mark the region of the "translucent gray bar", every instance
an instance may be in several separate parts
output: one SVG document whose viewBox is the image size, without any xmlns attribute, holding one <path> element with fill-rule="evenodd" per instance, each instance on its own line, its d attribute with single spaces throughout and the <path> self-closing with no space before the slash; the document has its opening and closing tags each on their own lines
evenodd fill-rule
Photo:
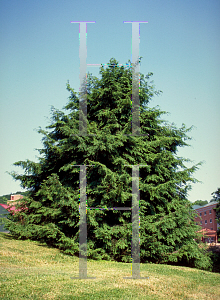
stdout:
<svg viewBox="0 0 220 300">
<path fill-rule="evenodd" d="M 80 214 L 79 231 L 79 277 L 75 278 L 71 277 L 73 279 L 95 279 L 95 277 L 87 278 L 87 234 L 86 211 L 88 209 L 127 210 L 132 210 L 132 277 L 128 277 L 125 279 L 145 279 L 140 277 L 140 255 L 139 232 L 139 166 L 132 166 L 132 208 L 123 207 L 115 208 L 87 208 L 86 205 L 87 201 L 86 190 L 86 165 L 74 165 L 76 166 L 80 166 L 80 199 L 79 210 Z M 139 53 L 140 31 L 140 23 L 148 23 L 146 22 L 134 22 L 123 22 L 126 23 L 132 23 L 132 135 L 140 135 L 140 122 L 139 115 L 140 111 L 139 94 Z M 86 43 L 87 23 L 96 23 L 94 22 L 88 22 L 76 21 L 70 23 L 79 23 L 80 43 L 79 51 L 80 65 L 80 81 L 79 114 L 79 135 L 83 136 L 87 136 L 87 101 L 86 78 L 86 66 L 87 50 Z M 96 134 L 91 134 L 88 136 L 96 136 Z M 148 136 L 145 134 L 141 136 Z"/>
<path fill-rule="evenodd" d="M 139 54 L 140 32 L 140 23 L 149 23 L 144 21 L 140 22 L 132 21 L 124 21 L 124 23 L 132 23 L 132 134 L 125 134 L 125 136 L 147 136 L 147 134 L 140 134 L 140 120 L 139 116 L 140 114 L 139 91 L 139 73 L 140 69 L 139 62 Z M 80 65 L 80 76 L 79 74 L 80 82 L 79 110 L 79 136 L 87 136 L 87 102 L 86 79 L 86 71 L 87 63 L 86 65 L 87 51 L 86 41 L 87 35 L 87 23 L 96 23 L 94 22 L 83 22 L 81 21 L 77 22 L 71 21 L 71 23 L 79 23 L 80 43 L 79 51 Z M 96 134 L 92 134 L 88 136 L 96 136 Z"/>
<path fill-rule="evenodd" d="M 80 201 L 79 208 L 80 214 L 79 237 L 79 277 L 69 277 L 72 279 L 94 279 L 97 277 L 87 277 L 87 234 L 86 211 L 87 209 L 110 210 L 132 210 L 132 247 L 131 251 L 132 255 L 132 277 L 124 277 L 124 279 L 147 279 L 150 277 L 140 277 L 140 251 L 139 228 L 139 202 L 140 198 L 139 191 L 139 167 L 144 165 L 125 165 L 132 167 L 132 207 L 126 207 L 100 208 L 94 207 L 86 208 L 87 201 L 86 188 L 86 165 L 73 165 L 76 166 L 80 166 Z M 87 165 L 90 166 L 95 166 L 93 165 Z"/>
<path fill-rule="evenodd" d="M 140 110 L 139 91 L 139 77 L 140 71 L 139 58 L 139 54 L 140 32 L 140 23 L 149 23 L 147 22 L 124 21 L 124 23 L 132 23 L 132 134 L 125 134 L 125 136 L 147 136 L 147 134 L 141 134 L 140 131 Z"/>
<path fill-rule="evenodd" d="M 132 67 L 133 65 L 132 72 L 132 135 L 140 135 L 140 125 L 139 112 L 140 108 L 139 101 L 139 73 L 140 69 L 139 62 L 139 45 L 140 41 L 139 32 L 140 24 L 138 23 L 132 23 Z"/>
<path fill-rule="evenodd" d="M 86 40 L 87 24 L 85 23 L 81 23 L 79 24 L 80 40 L 79 54 L 80 62 L 80 76 L 79 74 L 80 82 L 80 89 L 79 110 L 79 135 L 82 136 L 86 136 L 87 134 L 87 102 L 86 81 L 86 72 L 87 64 L 86 66 L 87 51 Z"/>
<path fill-rule="evenodd" d="M 86 165 L 74 165 L 76 166 L 80 166 L 80 199 L 79 210 L 80 214 L 79 231 L 79 277 L 73 278 L 75 277 L 69 277 L 72 279 L 94 279 L 97 277 L 87 277 L 87 232 L 86 211 L 87 198 L 86 191 Z"/>
<path fill-rule="evenodd" d="M 84 166 L 86 165 L 80 166 L 80 218 L 79 233 L 80 231 L 79 238 L 79 277 L 84 278 L 88 277 L 87 276 L 87 232 L 86 211 L 86 204 L 87 200 L 86 191 L 86 166 Z"/>
<path fill-rule="evenodd" d="M 86 73 L 87 63 L 86 65 L 87 53 L 86 38 L 87 32 L 87 23 L 96 23 L 94 22 L 81 22 L 83 21 L 77 22 L 73 22 L 73 21 L 70 23 L 79 23 L 79 31 L 80 41 L 79 39 L 80 44 L 79 48 L 80 68 L 80 73 L 79 77 L 80 81 L 79 105 L 79 136 L 87 136 L 87 97 L 86 78 Z"/>
<path fill-rule="evenodd" d="M 139 165 L 134 165 L 132 165 L 132 243 L 131 247 L 132 247 L 131 251 L 132 255 L 132 277 L 124 277 L 124 279 L 147 279 L 150 277 L 141 277 L 140 274 L 140 245 L 139 224 L 139 209 L 140 211 L 139 203 L 140 199 L 139 186 Z M 144 165 L 140 165 L 141 166 L 146 166 Z"/>
</svg>

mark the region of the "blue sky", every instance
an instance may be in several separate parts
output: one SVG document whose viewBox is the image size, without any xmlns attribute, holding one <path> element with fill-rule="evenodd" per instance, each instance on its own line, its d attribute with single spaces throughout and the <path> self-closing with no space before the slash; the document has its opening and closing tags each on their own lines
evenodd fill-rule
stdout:
<svg viewBox="0 0 220 300">
<path fill-rule="evenodd" d="M 0 0 L 0 39 L 1 45 L 0 66 L 0 138 L 1 142 L 0 153 L 0 195 L 11 193 L 21 190 L 19 182 L 14 181 L 5 171 L 23 172 L 21 168 L 13 166 L 13 162 L 29 159 L 37 162 L 38 152 L 34 149 L 42 147 L 41 137 L 35 129 L 49 125 L 50 111 L 51 104 L 60 110 L 67 103 L 69 95 L 66 89 L 67 80 L 75 90 L 79 92 L 79 25 L 69 23 L 73 21 L 96 21 L 96 24 L 87 24 L 87 64 L 108 63 L 111 57 L 116 58 L 122 65 L 131 59 L 131 24 L 124 24 L 123 21 L 149 21 L 140 25 L 140 55 L 142 59 L 140 70 L 145 76 L 149 71 L 154 73 L 153 79 L 156 88 L 164 93 L 148 104 L 152 107 L 158 105 L 170 114 L 164 118 L 180 127 L 183 122 L 187 127 L 196 126 L 191 132 L 191 147 L 180 149 L 178 155 L 191 159 L 194 163 L 205 161 L 202 167 L 195 173 L 195 177 L 202 182 L 193 185 L 188 199 L 193 202 L 198 199 L 210 201 L 212 193 L 220 186 L 220 154 L 220 120 L 219 116 L 220 106 L 220 2 L 215 0 L 176 1 L 172 0 L 100 1 L 47 0 L 43 1 Z M 88 67 L 86 71 L 98 76 L 98 67 Z"/>
</svg>

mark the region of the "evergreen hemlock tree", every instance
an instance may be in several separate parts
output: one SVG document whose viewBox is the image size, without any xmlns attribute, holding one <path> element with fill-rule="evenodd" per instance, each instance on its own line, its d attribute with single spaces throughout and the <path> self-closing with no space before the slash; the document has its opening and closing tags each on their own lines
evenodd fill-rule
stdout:
<svg viewBox="0 0 220 300">
<path fill-rule="evenodd" d="M 187 133 L 191 128 L 187 129 L 184 125 L 179 129 L 161 119 L 163 112 L 157 107 L 152 109 L 147 106 L 152 97 L 159 94 L 149 81 L 152 73 L 145 76 L 140 74 L 140 121 L 141 133 L 148 136 L 133 136 L 124 134 L 131 134 L 131 119 L 132 71 L 130 67 L 118 66 L 116 59 L 111 59 L 109 65 L 106 69 L 102 66 L 100 70 L 101 79 L 88 74 L 86 83 L 87 93 L 87 124 L 88 134 L 96 134 L 96 136 L 78 136 L 79 124 L 79 99 L 74 90 L 67 83 L 67 89 L 71 94 L 65 109 L 68 113 L 52 108 L 52 116 L 51 125 L 45 130 L 39 128 L 39 133 L 43 134 L 43 142 L 44 148 L 39 150 L 40 155 L 38 164 L 29 160 L 17 162 L 13 164 L 24 168 L 24 175 L 11 173 L 15 180 L 21 180 L 21 186 L 30 192 L 30 196 L 24 198 L 17 207 L 22 210 L 10 216 L 5 221 L 5 226 L 15 238 L 43 241 L 62 250 L 67 254 L 74 255 L 79 255 L 79 176 L 80 168 L 73 165 L 96 165 L 87 167 L 87 207 L 131 207 L 132 199 L 132 170 L 124 165 L 148 165 L 140 168 L 140 262 L 167 263 L 190 266 L 205 269 L 210 269 L 210 259 L 198 246 L 194 240 L 197 236 L 195 232 L 200 228 L 194 222 L 194 214 L 191 207 L 191 203 L 187 200 L 187 193 L 190 188 L 190 183 L 198 181 L 192 176 L 199 164 L 188 168 L 183 163 L 188 160 L 177 156 L 178 147 L 187 146 Z M 131 238 L 132 232 L 131 211 L 87 210 L 87 252 L 88 258 L 131 262 Z"/>
</svg>

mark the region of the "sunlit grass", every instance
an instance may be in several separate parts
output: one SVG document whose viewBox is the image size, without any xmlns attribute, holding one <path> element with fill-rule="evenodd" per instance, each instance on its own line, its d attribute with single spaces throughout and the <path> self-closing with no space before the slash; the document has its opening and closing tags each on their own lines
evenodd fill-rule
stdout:
<svg viewBox="0 0 220 300">
<path fill-rule="evenodd" d="M 0 233 L 0 284 L 1 288 L 0 299 L 14 299 L 18 300 L 23 299 L 71 299 L 147 299 L 151 300 L 158 299 L 220 299 L 220 274 L 183 267 L 172 266 L 153 264 L 140 264 L 141 277 L 149 277 L 149 279 L 123 279 L 123 277 L 131 277 L 131 264 L 103 261 L 96 261 L 88 260 L 87 265 L 87 269 L 88 277 L 96 277 L 96 279 L 71 279 L 70 277 L 79 277 L 79 258 L 65 255 L 58 249 L 50 248 L 45 244 L 28 240 L 25 241 L 15 240 L 8 234 L 4 233 Z"/>
</svg>

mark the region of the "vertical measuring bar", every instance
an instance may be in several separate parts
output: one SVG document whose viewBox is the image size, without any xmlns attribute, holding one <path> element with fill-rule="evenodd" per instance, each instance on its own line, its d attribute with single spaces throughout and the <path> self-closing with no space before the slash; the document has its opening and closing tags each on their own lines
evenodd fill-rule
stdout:
<svg viewBox="0 0 220 300">
<path fill-rule="evenodd" d="M 86 204 L 87 200 L 86 189 L 86 166 L 81 164 L 80 169 L 80 209 L 79 207 L 80 212 L 80 216 L 79 233 L 80 231 L 79 238 L 79 277 L 84 279 L 87 278 L 87 232 L 86 211 Z"/>
<path fill-rule="evenodd" d="M 80 45 L 79 48 L 80 68 L 80 73 L 79 77 L 80 81 L 80 85 L 79 110 L 79 136 L 87 136 L 87 97 L 86 80 L 87 76 L 86 73 L 87 63 L 86 65 L 87 51 L 87 47 L 86 43 L 87 37 L 87 23 L 96 23 L 95 21 L 93 22 L 82 22 L 84 21 L 77 22 L 73 21 L 70 23 L 79 23 L 79 41 Z"/>
<path fill-rule="evenodd" d="M 76 166 L 80 166 L 80 199 L 79 210 L 80 214 L 79 235 L 79 277 L 73 278 L 72 276 L 71 279 L 94 279 L 97 277 L 87 277 L 87 232 L 86 211 L 87 201 L 86 188 L 86 184 L 87 186 L 86 179 L 86 165 L 73 165 Z"/>
<path fill-rule="evenodd" d="M 131 251 L 132 255 L 132 277 L 124 277 L 124 279 L 149 279 L 149 277 L 140 277 L 140 237 L 139 230 L 140 226 L 139 207 L 139 203 L 140 197 L 139 192 L 139 164 L 138 166 L 132 165 L 132 247 Z M 79 277 L 69 277 L 72 279 L 94 279 L 97 277 L 87 277 L 87 232 L 86 213 L 87 205 L 86 184 L 87 186 L 86 177 L 86 165 L 73 165 L 76 166 L 80 166 L 80 204 L 79 208 L 80 214 L 79 239 Z M 126 207 L 114 208 L 112 209 L 116 210 L 130 210 Z M 95 208 L 88 208 L 91 209 L 97 209 Z M 140 165 L 141 167 L 146 165 Z M 95 166 L 93 165 L 87 165 L 90 166 Z M 110 208 L 106 208 L 109 210 Z"/>
<path fill-rule="evenodd" d="M 140 23 L 149 23 L 146 21 L 143 22 L 139 21 L 124 21 L 124 23 L 132 23 L 132 135 L 136 136 L 140 136 L 140 107 L 139 96 L 140 76 L 139 54 L 140 32 Z M 147 136 L 147 134 L 145 134 L 141 136 Z"/>
<path fill-rule="evenodd" d="M 132 277 L 135 278 L 140 277 L 140 253 L 139 234 L 139 202 L 140 198 L 139 189 L 139 166 L 134 166 L 133 164 L 132 169 L 132 246 Z"/>
<path fill-rule="evenodd" d="M 124 279 L 149 279 L 149 277 L 141 277 L 140 274 L 140 232 L 139 234 L 140 222 L 139 210 L 140 208 L 139 203 L 140 199 L 139 188 L 139 165 L 132 165 L 132 241 L 131 245 L 132 263 L 132 277 L 124 277 Z"/>
<path fill-rule="evenodd" d="M 79 113 L 80 111 L 79 118 L 79 135 L 83 136 L 87 135 L 87 100 L 86 79 L 86 72 L 87 64 L 86 66 L 87 52 L 87 47 L 86 43 L 87 33 L 87 24 L 82 22 L 79 25 L 79 34 L 80 44 L 79 48 L 80 68 L 80 76 L 79 74 L 80 82 L 80 90 L 79 109 Z"/>
<path fill-rule="evenodd" d="M 132 135 L 140 135 L 140 117 L 139 92 L 139 74 L 140 70 L 139 63 L 139 53 L 140 33 L 140 24 L 135 22 L 136 23 L 132 23 Z"/>
</svg>

